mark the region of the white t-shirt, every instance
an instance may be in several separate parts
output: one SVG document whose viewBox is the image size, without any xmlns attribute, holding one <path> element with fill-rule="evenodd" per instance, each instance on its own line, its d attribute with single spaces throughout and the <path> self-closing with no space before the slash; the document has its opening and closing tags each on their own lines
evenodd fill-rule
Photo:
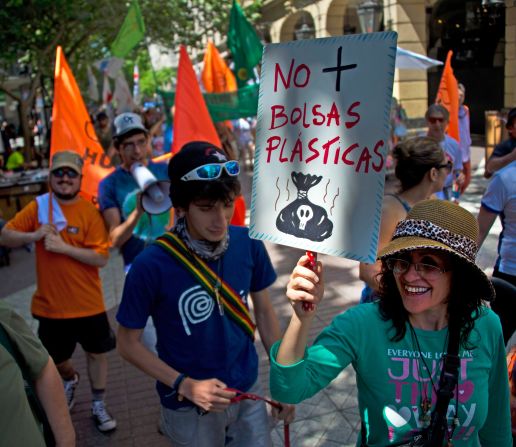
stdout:
<svg viewBox="0 0 516 447">
<path fill-rule="evenodd" d="M 503 231 L 500 235 L 498 268 L 501 272 L 512 275 L 516 275 L 516 161 L 513 162 L 495 173 L 487 188 L 482 199 L 481 203 L 484 208 L 499 215 L 502 222 Z"/>
</svg>

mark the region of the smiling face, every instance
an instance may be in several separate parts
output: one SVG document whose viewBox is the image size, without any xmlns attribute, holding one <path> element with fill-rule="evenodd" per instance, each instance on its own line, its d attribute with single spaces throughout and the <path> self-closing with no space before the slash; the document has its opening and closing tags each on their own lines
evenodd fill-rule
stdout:
<svg viewBox="0 0 516 447">
<path fill-rule="evenodd" d="M 404 306 L 409 315 L 410 322 L 423 322 L 442 321 L 447 318 L 447 302 L 451 288 L 452 271 L 448 271 L 451 265 L 451 258 L 445 253 L 434 250 L 423 249 L 413 251 L 397 257 L 411 263 L 406 272 L 402 273 L 394 273 L 394 278 Z M 417 272 L 414 266 L 417 263 L 436 267 L 442 271 L 424 268 Z"/>
<path fill-rule="evenodd" d="M 185 216 L 188 230 L 192 238 L 198 240 L 203 240 L 211 242 L 219 242 L 225 237 L 234 209 L 234 200 L 230 200 L 225 202 L 221 200 L 215 202 L 205 199 L 200 199 L 190 203 L 187 210 L 179 210 Z"/>
<path fill-rule="evenodd" d="M 49 177 L 50 187 L 58 199 L 65 201 L 70 201 L 75 199 L 81 188 L 81 180 L 82 176 L 74 170 L 65 166 L 64 168 L 59 168 L 51 172 Z"/>
</svg>

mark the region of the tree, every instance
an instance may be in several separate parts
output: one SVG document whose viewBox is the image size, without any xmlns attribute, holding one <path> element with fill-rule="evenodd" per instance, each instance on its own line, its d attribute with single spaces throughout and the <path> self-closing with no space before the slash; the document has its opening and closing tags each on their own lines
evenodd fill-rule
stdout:
<svg viewBox="0 0 516 447">
<path fill-rule="evenodd" d="M 0 27 L 0 40 L 2 47 L 0 58 L 0 89 L 19 103 L 20 116 L 25 142 L 31 141 L 27 118 L 31 111 L 38 88 L 45 82 L 52 81 L 56 46 L 60 45 L 80 84 L 86 77 L 86 67 L 99 59 L 109 56 L 109 49 L 127 12 L 128 4 L 119 1 L 101 0 L 94 2 L 87 0 L 6 0 L 0 11 L 0 23 L 9 25 Z M 135 59 L 149 41 L 157 43 L 174 50 L 181 44 L 198 48 L 204 45 L 202 36 L 212 36 L 218 32 L 225 36 L 231 3 L 218 0 L 139 0 L 147 31 L 146 39 L 130 56 Z M 7 85 L 5 81 L 14 75 L 27 77 L 27 87 L 23 94 Z M 248 15 L 256 19 L 263 0 L 251 0 L 245 11 Z M 30 149 L 26 144 L 26 157 L 30 159 Z"/>
</svg>

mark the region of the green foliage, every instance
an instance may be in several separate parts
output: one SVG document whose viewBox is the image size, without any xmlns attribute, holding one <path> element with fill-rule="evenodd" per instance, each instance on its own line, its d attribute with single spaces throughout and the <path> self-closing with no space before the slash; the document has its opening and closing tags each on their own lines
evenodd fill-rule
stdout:
<svg viewBox="0 0 516 447">
<path fill-rule="evenodd" d="M 41 78 L 53 79 L 56 46 L 60 44 L 80 86 L 86 88 L 86 68 L 94 62 L 109 55 L 109 48 L 116 36 L 128 10 L 129 2 L 106 0 L 93 1 L 89 0 L 4 0 L 0 13 L 0 40 L 2 47 L 0 54 L 0 90 L 2 90 L 2 78 L 22 72 L 30 74 L 33 81 L 38 83 Z M 138 61 L 140 68 L 141 91 L 145 94 L 156 90 L 156 80 L 159 87 L 165 87 L 174 73 L 169 69 L 153 73 L 149 63 L 142 63 L 143 59 L 148 58 L 146 43 L 152 42 L 177 51 L 179 44 L 184 44 L 191 48 L 204 49 L 203 37 L 214 37 L 217 33 L 226 36 L 230 12 L 232 1 L 226 0 L 139 0 L 140 7 L 146 26 L 146 41 L 142 41 L 126 58 L 125 70 L 127 79 L 132 79 L 132 66 Z M 263 0 L 251 0 L 244 3 L 246 15 L 251 21 L 257 20 Z"/>
</svg>

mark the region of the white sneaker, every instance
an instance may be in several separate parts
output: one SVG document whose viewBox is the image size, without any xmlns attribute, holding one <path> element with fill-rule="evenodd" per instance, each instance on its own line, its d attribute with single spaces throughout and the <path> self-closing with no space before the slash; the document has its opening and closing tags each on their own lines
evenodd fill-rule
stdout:
<svg viewBox="0 0 516 447">
<path fill-rule="evenodd" d="M 73 407 L 75 403 L 75 390 L 78 385 L 79 381 L 79 374 L 75 373 L 73 379 L 69 380 L 63 380 L 64 390 L 69 410 L 71 410 Z"/>
<path fill-rule="evenodd" d="M 96 426 L 99 431 L 103 432 L 107 432 L 115 429 L 117 425 L 116 421 L 109 413 L 105 405 L 104 401 L 100 400 L 92 401 L 92 416 L 94 420 Z"/>
</svg>

